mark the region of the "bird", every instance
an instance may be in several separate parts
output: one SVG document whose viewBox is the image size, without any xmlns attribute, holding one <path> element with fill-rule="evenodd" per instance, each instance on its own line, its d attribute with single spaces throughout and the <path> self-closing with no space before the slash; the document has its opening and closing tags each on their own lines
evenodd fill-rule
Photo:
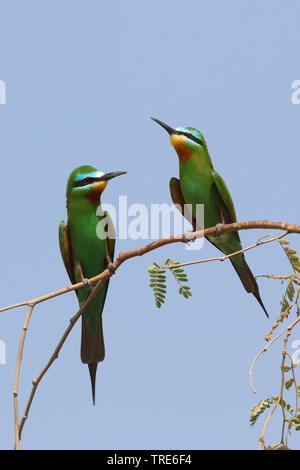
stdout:
<svg viewBox="0 0 300 470">
<path fill-rule="evenodd" d="M 115 246 L 115 233 L 113 224 L 108 213 L 101 210 L 101 196 L 110 179 L 125 174 L 125 171 L 117 171 L 104 173 L 89 165 L 84 165 L 73 170 L 68 179 L 66 195 L 67 203 L 67 224 L 62 220 L 59 226 L 59 242 L 62 259 L 70 280 L 73 284 L 83 281 L 85 285 L 75 291 L 80 307 L 90 294 L 92 288 L 89 284 L 88 279 L 100 273 L 108 267 L 113 270 L 113 262 Z M 103 309 L 106 298 L 109 281 L 108 279 L 96 296 L 87 307 L 82 316 L 81 343 L 81 360 L 84 364 L 88 364 L 91 382 L 93 404 L 95 405 L 96 374 L 98 363 L 104 360 L 105 354 L 105 348 L 103 335 L 102 318 Z"/>
<path fill-rule="evenodd" d="M 196 216 L 196 204 L 204 204 L 204 228 L 216 226 L 216 234 L 207 238 L 213 245 L 226 255 L 242 250 L 240 238 L 237 231 L 221 233 L 221 224 L 229 224 L 237 221 L 235 209 L 231 195 L 222 177 L 214 169 L 204 137 L 200 131 L 192 127 L 178 127 L 174 129 L 158 119 L 150 118 L 165 129 L 169 135 L 171 143 L 177 153 L 179 160 L 179 179 L 172 177 L 169 184 L 172 201 L 183 215 L 192 223 L 194 231 L 203 227 L 197 227 Z M 229 258 L 246 291 L 253 294 L 268 318 L 268 313 L 262 301 L 257 282 L 246 261 L 244 252 Z M 192 208 L 192 214 L 183 208 L 185 204 L 190 204 Z"/>
</svg>

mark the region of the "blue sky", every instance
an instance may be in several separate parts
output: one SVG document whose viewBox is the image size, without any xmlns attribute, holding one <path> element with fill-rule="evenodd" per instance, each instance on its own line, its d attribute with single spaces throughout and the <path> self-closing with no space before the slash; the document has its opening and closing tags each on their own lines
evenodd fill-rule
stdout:
<svg viewBox="0 0 300 470">
<path fill-rule="evenodd" d="M 7 86 L 7 105 L 0 105 L 1 197 L 2 228 L 1 233 L 1 307 L 58 289 L 69 283 L 58 248 L 58 223 L 66 217 L 65 188 L 70 171 L 82 164 L 90 164 L 103 171 L 126 170 L 128 174 L 109 183 L 102 200 L 116 205 L 119 195 L 127 195 L 129 203 L 170 203 L 169 178 L 178 175 L 178 161 L 165 133 L 149 119 L 152 115 L 173 126 L 192 125 L 203 132 L 216 170 L 222 175 L 230 188 L 239 221 L 266 219 L 298 223 L 299 177 L 299 126 L 300 106 L 291 102 L 291 83 L 300 78 L 299 55 L 299 2 L 269 1 L 156 1 L 47 1 L 1 2 L 0 77 Z M 80 323 L 76 327 L 38 389 L 21 442 L 23 449 L 186 449 L 236 449 L 257 447 L 262 419 L 253 430 L 249 425 L 249 409 L 260 399 L 280 392 L 280 345 L 276 346 L 258 362 L 254 378 L 258 395 L 249 390 L 248 371 L 253 357 L 264 345 L 263 339 L 279 312 L 282 287 L 274 281 L 259 279 L 261 294 L 271 318 L 268 322 L 254 298 L 246 294 L 230 263 L 211 263 L 187 268 L 193 295 L 188 301 L 179 296 L 170 278 L 167 303 L 161 310 L 156 309 L 148 283 L 147 267 L 170 256 L 183 262 L 217 255 L 217 250 L 206 242 L 201 252 L 185 251 L 181 245 L 172 245 L 123 265 L 111 282 L 104 312 L 106 358 L 98 370 L 96 407 L 92 406 L 88 370 L 80 361 Z M 25 346 L 20 385 L 20 414 L 24 408 L 33 379 L 45 364 L 77 307 L 76 295 L 71 293 L 40 305 L 34 312 Z M 0 448 L 13 447 L 13 411 L 12 392 L 18 343 L 26 310 L 21 309 L 0 313 L 0 339 L 6 343 L 6 365 L 0 365 Z M 254 274 L 289 274 L 289 266 L 278 245 L 269 245 L 247 253 L 247 259 Z M 118 240 L 117 253 L 146 243 L 140 240 Z M 240 234 L 244 247 L 266 232 L 250 231 Z M 266 438 L 277 443 L 280 431 L 276 416 Z M 297 250 L 300 246 L 296 234 L 288 238 Z M 290 444 L 298 447 L 295 437 Z"/>
</svg>

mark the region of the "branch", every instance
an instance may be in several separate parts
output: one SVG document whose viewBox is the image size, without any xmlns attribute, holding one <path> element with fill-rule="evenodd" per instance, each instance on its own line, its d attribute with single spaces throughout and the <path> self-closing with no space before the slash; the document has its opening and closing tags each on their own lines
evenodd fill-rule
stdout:
<svg viewBox="0 0 300 470">
<path fill-rule="evenodd" d="M 57 346 L 54 351 L 49 360 L 37 377 L 33 380 L 33 384 L 30 396 L 27 403 L 23 417 L 18 428 L 18 435 L 16 438 L 16 444 L 21 438 L 21 434 L 26 420 L 28 416 L 29 412 L 37 387 L 40 382 L 42 378 L 49 368 L 54 361 L 54 360 L 58 358 L 59 353 L 70 332 L 79 318 L 90 303 L 95 297 L 104 284 L 104 280 L 100 279 L 95 287 L 89 296 L 82 305 L 78 311 L 70 320 L 69 325 L 62 336 Z M 17 444 L 16 447 L 17 450 Z"/>
<path fill-rule="evenodd" d="M 110 278 L 119 267 L 126 261 L 132 258 L 143 255 L 149 252 L 169 244 L 181 242 L 187 243 L 186 234 L 179 235 L 163 238 L 141 247 L 125 252 L 121 252 L 113 264 L 115 270 L 106 269 L 101 273 L 89 279 L 90 285 L 97 284 L 90 295 L 80 308 L 74 317 L 70 318 L 70 323 L 54 351 L 49 360 L 38 376 L 33 381 L 33 386 L 20 425 L 18 414 L 18 391 L 20 370 L 26 334 L 33 309 L 38 304 L 52 298 L 80 288 L 85 286 L 85 282 L 77 283 L 33 299 L 14 304 L 0 309 L 0 312 L 27 305 L 28 309 L 22 331 L 18 353 L 13 394 L 14 398 L 15 434 L 15 449 L 19 449 L 19 443 L 24 425 L 27 418 L 36 389 L 42 378 L 56 358 L 73 327 L 88 305 L 103 285 L 106 279 Z M 216 260 L 224 260 L 240 252 L 243 252 L 262 244 L 270 242 L 283 237 L 288 233 L 300 233 L 300 227 L 299 225 L 270 221 L 252 221 L 248 222 L 237 222 L 230 224 L 218 224 L 218 233 L 224 233 L 243 230 L 256 229 L 261 229 L 284 230 L 285 233 L 276 237 L 263 241 L 261 237 L 257 243 L 247 248 L 233 254 L 218 258 L 214 258 L 183 264 L 184 265 L 201 263 Z M 216 227 L 211 227 L 204 230 L 193 232 L 189 232 L 189 241 L 204 237 L 216 236 L 217 231 Z"/>
<path fill-rule="evenodd" d="M 291 333 L 292 326 L 287 328 L 287 333 L 284 339 L 284 344 L 282 352 L 281 373 L 281 381 L 280 394 L 275 404 L 267 418 L 264 424 L 261 436 L 259 440 L 259 451 L 263 446 L 265 449 L 265 441 L 264 437 L 267 426 L 271 418 L 279 404 L 281 404 L 282 411 L 283 415 L 283 421 L 280 444 L 284 445 L 284 435 L 286 419 L 285 411 L 283 401 L 284 386 L 285 378 L 285 360 L 287 353 L 287 345 L 288 339 Z"/>
<path fill-rule="evenodd" d="M 296 324 L 300 321 L 300 317 L 299 317 L 287 327 L 283 330 L 265 346 L 255 357 L 250 367 L 249 374 L 250 384 L 253 392 L 256 393 L 256 391 L 253 385 L 252 375 L 254 366 L 258 358 L 265 352 L 266 352 L 271 345 L 272 344 L 287 331 L 289 334 Z"/>
<path fill-rule="evenodd" d="M 20 370 L 23 352 L 24 345 L 26 334 L 31 316 L 34 306 L 35 305 L 30 304 L 27 313 L 22 330 L 17 359 L 14 387 L 13 393 L 14 401 L 14 407 L 15 429 L 15 449 L 19 449 L 19 426 L 18 405 L 18 394 L 19 380 Z"/>
<path fill-rule="evenodd" d="M 262 221 L 237 222 L 230 224 L 218 224 L 218 233 L 225 233 L 244 230 L 255 229 L 260 229 L 283 230 L 289 233 L 296 233 L 300 234 L 300 225 L 264 220 Z M 160 239 L 136 249 L 125 252 L 121 252 L 113 264 L 116 270 L 127 260 L 147 253 L 169 244 L 181 242 L 186 243 L 186 235 L 183 234 L 173 236 Z M 39 297 L 11 305 L 0 309 L 0 312 L 19 307 L 32 304 L 32 306 L 52 298 L 80 288 L 84 286 L 84 281 L 76 284 L 66 286 L 66 287 Z M 189 241 L 204 237 L 215 236 L 216 234 L 216 227 L 211 227 L 204 230 L 193 232 L 189 232 Z M 100 278 L 104 280 L 111 277 L 112 273 L 108 268 L 101 273 L 89 279 L 90 284 L 95 284 Z"/>
<path fill-rule="evenodd" d="M 272 242 L 280 239 L 286 236 L 290 232 L 286 231 L 279 236 L 275 237 L 271 235 L 267 235 L 260 237 L 256 243 L 243 249 L 239 250 L 228 255 L 223 255 L 225 256 L 211 258 L 188 262 L 175 264 L 170 264 L 160 267 L 161 270 L 169 269 L 178 268 L 186 266 L 198 264 L 214 261 L 221 261 L 221 262 L 234 256 L 245 252 L 258 246 Z M 266 240 L 262 240 L 268 237 L 273 237 Z M 260 277 L 266 277 L 264 276 L 257 276 Z"/>
</svg>

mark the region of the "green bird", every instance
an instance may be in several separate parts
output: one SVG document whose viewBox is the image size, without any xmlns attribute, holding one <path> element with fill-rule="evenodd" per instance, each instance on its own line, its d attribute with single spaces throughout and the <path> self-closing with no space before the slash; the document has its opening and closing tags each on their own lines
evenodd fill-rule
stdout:
<svg viewBox="0 0 300 470">
<path fill-rule="evenodd" d="M 190 127 L 179 127 L 175 129 L 157 119 L 151 118 L 165 129 L 170 136 L 171 143 L 179 157 L 179 178 L 170 178 L 170 191 L 172 199 L 182 213 L 193 225 L 194 230 L 202 228 L 197 226 L 196 219 L 196 204 L 204 204 L 204 228 L 237 222 L 234 205 L 229 191 L 223 179 L 214 169 L 204 137 L 197 129 Z M 261 299 L 257 283 L 245 259 L 244 253 L 233 256 L 230 260 L 240 279 L 246 291 L 254 294 L 268 318 L 268 314 Z M 211 236 L 207 239 L 222 252 L 226 255 L 239 251 L 242 247 L 238 232 L 217 233 L 221 230 L 217 227 L 216 236 Z M 184 210 L 184 204 L 190 204 L 192 208 L 192 215 Z"/>
<path fill-rule="evenodd" d="M 66 225 L 63 220 L 59 226 L 59 241 L 62 258 L 72 284 L 84 281 L 86 285 L 76 291 L 80 307 L 92 292 L 87 279 L 99 274 L 108 267 L 113 270 L 112 262 L 114 257 L 115 241 L 115 234 L 113 225 L 108 212 L 102 212 L 100 198 L 109 180 L 126 172 L 120 171 L 104 173 L 91 166 L 80 166 L 71 173 L 68 181 L 66 195 L 68 220 Z M 105 359 L 105 350 L 102 323 L 102 313 L 106 297 L 109 280 L 104 285 L 82 315 L 81 358 L 83 363 L 88 364 L 91 379 L 93 403 L 95 405 L 95 389 L 97 364 Z"/>
</svg>

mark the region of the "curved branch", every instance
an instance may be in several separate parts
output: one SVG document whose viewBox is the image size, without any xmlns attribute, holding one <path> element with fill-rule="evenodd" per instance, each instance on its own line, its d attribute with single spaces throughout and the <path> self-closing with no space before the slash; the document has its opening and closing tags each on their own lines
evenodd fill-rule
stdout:
<svg viewBox="0 0 300 470">
<path fill-rule="evenodd" d="M 17 359 L 14 387 L 13 393 L 14 403 L 14 407 L 15 429 L 15 449 L 18 450 L 19 448 L 19 425 L 18 402 L 18 397 L 19 379 L 20 371 L 25 340 L 26 334 L 31 316 L 34 306 L 34 305 L 29 304 L 28 309 L 22 330 Z"/>
<path fill-rule="evenodd" d="M 18 449 L 22 431 L 29 412 L 34 395 L 37 387 L 42 378 L 56 358 L 72 328 L 83 312 L 86 307 L 101 288 L 106 279 L 110 278 L 121 265 L 126 261 L 132 258 L 143 255 L 156 249 L 169 244 L 181 242 L 186 243 L 187 241 L 186 234 L 178 235 L 160 239 L 136 249 L 125 252 L 120 252 L 113 264 L 115 270 L 106 269 L 101 273 L 89 279 L 90 284 L 97 284 L 88 298 L 82 305 L 76 315 L 70 319 L 70 323 L 54 351 L 49 360 L 38 376 L 33 381 L 33 386 L 20 425 L 18 415 L 18 392 L 19 376 L 26 333 L 31 315 L 35 305 L 49 299 L 83 287 L 85 282 L 77 283 L 33 299 L 14 304 L 0 309 L 0 312 L 27 305 L 29 308 L 25 319 L 20 342 L 16 369 L 14 389 L 13 393 L 14 397 L 15 431 L 15 448 Z M 230 224 L 218 224 L 218 233 L 224 233 L 243 230 L 256 229 L 262 229 L 283 230 L 285 233 L 270 240 L 263 241 L 259 240 L 256 244 L 241 251 L 246 251 L 259 245 L 281 238 L 289 233 L 300 233 L 300 225 L 263 220 L 263 221 L 238 222 Z M 211 227 L 204 230 L 189 233 L 189 241 L 204 237 L 214 236 L 217 232 L 216 227 Z M 234 253 L 220 258 L 215 258 L 222 261 L 234 255 Z M 202 260 L 199 262 L 206 262 L 216 260 L 213 257 L 212 259 Z"/>
<path fill-rule="evenodd" d="M 42 378 L 49 368 L 54 361 L 54 360 L 58 358 L 58 355 L 67 337 L 77 321 L 83 313 L 86 308 L 95 297 L 104 284 L 104 280 L 100 279 L 95 287 L 89 296 L 82 305 L 78 311 L 70 320 L 70 322 L 53 353 L 47 363 L 37 377 L 32 382 L 33 386 L 22 418 L 19 426 L 18 437 L 16 437 L 16 444 L 21 438 L 21 434 L 26 420 L 28 416 L 31 405 L 37 388 Z"/>
<path fill-rule="evenodd" d="M 299 317 L 289 325 L 283 330 L 275 337 L 260 351 L 257 354 L 251 364 L 249 372 L 249 378 L 251 387 L 253 392 L 256 393 L 256 391 L 253 385 L 253 378 L 252 380 L 253 371 L 255 364 L 257 360 L 263 353 L 267 351 L 270 346 L 280 337 L 286 332 L 290 332 L 294 327 L 300 321 L 300 317 Z"/>
<path fill-rule="evenodd" d="M 289 233 L 296 233 L 300 234 L 300 225 L 264 220 L 260 221 L 238 222 L 230 224 L 218 224 L 218 233 L 224 233 L 236 231 L 255 229 L 262 229 L 283 230 Z M 119 253 L 117 258 L 113 264 L 116 270 L 127 260 L 139 256 L 141 256 L 156 249 L 169 244 L 181 242 L 186 243 L 186 235 L 183 234 L 162 238 L 144 246 L 128 251 Z M 84 282 L 80 282 L 80 283 L 69 285 L 61 289 L 36 298 L 11 305 L 0 309 L 0 312 L 19 307 L 32 304 L 35 305 L 49 299 L 72 291 L 84 286 Z M 216 235 L 216 226 L 207 229 L 189 233 L 189 241 L 200 238 Z M 108 268 L 101 273 L 89 279 L 90 284 L 95 284 L 100 278 L 104 280 L 112 276 L 112 272 Z"/>
<path fill-rule="evenodd" d="M 232 253 L 231 254 L 218 257 L 211 258 L 194 261 L 187 262 L 175 264 L 169 264 L 161 267 L 160 270 L 178 268 L 198 264 L 214 261 L 220 261 L 222 262 L 238 254 L 240 254 L 255 248 L 261 245 L 269 243 L 275 241 L 277 241 L 286 236 L 290 232 L 286 231 L 279 236 L 275 237 L 271 235 L 267 235 L 259 238 L 257 242 L 247 247 Z M 268 237 L 273 237 L 266 240 L 262 240 Z M 257 277 L 263 277 L 262 275 Z"/>
</svg>

